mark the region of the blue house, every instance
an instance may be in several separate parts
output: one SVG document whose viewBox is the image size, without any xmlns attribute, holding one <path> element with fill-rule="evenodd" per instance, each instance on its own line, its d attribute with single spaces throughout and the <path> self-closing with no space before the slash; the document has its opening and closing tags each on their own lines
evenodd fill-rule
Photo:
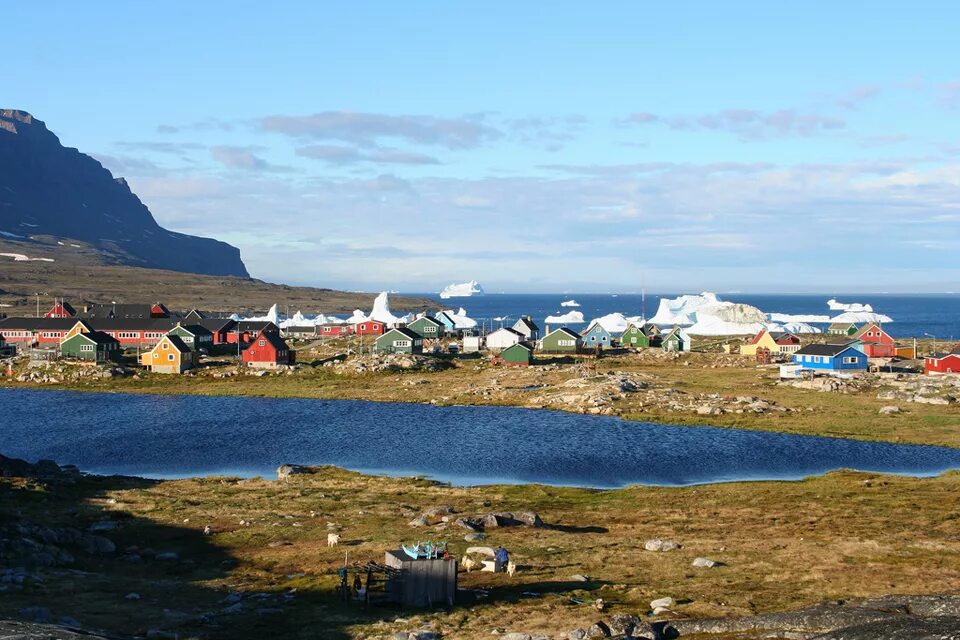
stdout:
<svg viewBox="0 0 960 640">
<path fill-rule="evenodd" d="M 588 329 L 581 334 L 582 338 L 582 345 L 584 349 L 593 349 L 597 347 L 606 348 L 610 348 L 612 341 L 612 337 L 610 333 L 598 323 L 592 323 Z"/>
<path fill-rule="evenodd" d="M 441 311 L 434 315 L 436 321 L 443 325 L 443 332 L 448 335 L 457 333 L 456 322 L 445 312 Z"/>
<path fill-rule="evenodd" d="M 867 355 L 852 344 L 810 344 L 793 353 L 793 361 L 804 369 L 843 371 L 860 371 L 868 369 L 868 360 Z"/>
</svg>

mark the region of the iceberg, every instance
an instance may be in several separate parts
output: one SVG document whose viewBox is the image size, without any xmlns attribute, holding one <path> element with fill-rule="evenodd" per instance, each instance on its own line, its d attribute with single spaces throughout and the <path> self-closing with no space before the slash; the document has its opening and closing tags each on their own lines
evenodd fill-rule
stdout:
<svg viewBox="0 0 960 640">
<path fill-rule="evenodd" d="M 859 324 L 872 322 L 881 324 L 893 322 L 893 319 L 886 315 L 877 313 L 870 311 L 848 311 L 834 317 L 829 320 L 833 323 L 852 323 Z"/>
<path fill-rule="evenodd" d="M 830 299 L 827 303 L 830 310 L 834 311 L 853 312 L 873 312 L 872 306 L 868 304 L 854 303 L 841 303 L 835 299 Z"/>
<path fill-rule="evenodd" d="M 458 311 L 454 312 L 453 310 L 445 310 L 441 313 L 444 313 L 454 321 L 455 329 L 471 329 L 477 327 L 478 323 L 473 319 L 468 317 L 465 310 L 462 306 Z"/>
<path fill-rule="evenodd" d="M 571 298 L 570 300 L 564 301 L 560 303 L 561 308 L 562 307 L 580 307 L 581 305 Z"/>
<path fill-rule="evenodd" d="M 476 281 L 471 281 L 466 283 L 452 284 L 448 285 L 441 291 L 439 295 L 441 299 L 446 299 L 458 297 L 468 297 L 484 295 L 484 291 L 480 284 Z"/>
<path fill-rule="evenodd" d="M 655 324 L 662 325 L 689 325 L 695 323 L 694 315 L 701 307 L 721 302 L 715 293 L 704 292 L 699 295 L 682 295 L 674 299 L 661 299 L 657 312 L 649 321 Z"/>
<path fill-rule="evenodd" d="M 811 334 L 822 333 L 822 330 L 807 323 L 799 321 L 792 321 L 781 324 L 773 323 L 768 325 L 767 328 L 770 331 L 779 331 L 797 334 Z"/>
<path fill-rule="evenodd" d="M 271 322 L 280 327 L 281 322 L 277 304 L 273 304 L 266 315 L 242 318 L 242 320 L 256 322 Z"/>
<path fill-rule="evenodd" d="M 771 313 L 767 315 L 771 322 L 784 323 L 830 323 L 832 318 L 828 315 L 806 314 L 793 314 Z"/>
<path fill-rule="evenodd" d="M 377 295 L 374 301 L 372 310 L 367 319 L 383 323 L 387 325 L 394 325 L 406 321 L 405 318 L 398 317 L 391 312 L 389 301 L 389 293 L 385 291 Z"/>
<path fill-rule="evenodd" d="M 545 323 L 552 324 L 577 324 L 584 323 L 584 316 L 582 312 L 573 310 L 563 314 L 547 316 L 545 319 Z"/>
</svg>

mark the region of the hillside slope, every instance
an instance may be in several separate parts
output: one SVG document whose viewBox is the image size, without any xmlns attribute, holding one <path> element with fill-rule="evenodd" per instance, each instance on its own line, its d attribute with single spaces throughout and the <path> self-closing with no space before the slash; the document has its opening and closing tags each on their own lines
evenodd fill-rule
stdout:
<svg viewBox="0 0 960 640">
<path fill-rule="evenodd" d="M 149 210 L 130 189 L 123 178 L 116 178 L 96 160 L 72 148 L 64 147 L 56 136 L 43 123 L 24 111 L 0 108 L 0 235 L 8 239 L 27 239 L 38 234 L 81 240 L 112 256 L 116 262 L 136 266 L 215 275 L 249 276 L 238 249 L 224 242 L 169 231 L 157 224 Z"/>
<path fill-rule="evenodd" d="M 244 314 L 265 312 L 272 304 L 279 304 L 281 311 L 312 313 L 348 313 L 357 308 L 370 311 L 374 294 L 344 292 L 327 289 L 281 285 L 235 276 L 213 276 L 128 266 L 116 263 L 113 256 L 88 243 L 47 236 L 37 236 L 28 241 L 0 240 L 0 313 L 11 315 L 33 315 L 36 311 L 36 293 L 40 293 L 41 314 L 51 307 L 53 297 L 64 298 L 78 308 L 86 302 L 164 302 L 170 309 L 183 310 L 198 308 L 211 311 L 226 311 Z M 397 296 L 390 298 L 394 310 L 415 311 L 438 309 L 437 303 L 426 299 Z M 2 254 L 15 254 L 29 259 L 25 260 Z"/>
</svg>

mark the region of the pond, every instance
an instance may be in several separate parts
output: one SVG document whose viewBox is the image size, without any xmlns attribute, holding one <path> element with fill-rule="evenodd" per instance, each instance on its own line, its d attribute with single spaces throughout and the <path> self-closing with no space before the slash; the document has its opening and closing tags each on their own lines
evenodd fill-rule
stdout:
<svg viewBox="0 0 960 640">
<path fill-rule="evenodd" d="M 881 443 L 719 428 L 674 426 L 560 412 L 504 407 L 435 407 L 430 405 L 342 400 L 289 399 L 85 393 L 63 391 L 4 389 L 0 391 L 0 454 L 32 460 L 48 458 L 95 473 L 167 478 L 220 474 L 273 477 L 280 463 L 329 464 L 363 472 L 396 475 L 423 475 L 456 484 L 531 483 L 607 488 L 636 484 L 673 485 L 751 480 L 792 480 L 841 468 L 922 476 L 960 468 L 960 449 Z"/>
</svg>

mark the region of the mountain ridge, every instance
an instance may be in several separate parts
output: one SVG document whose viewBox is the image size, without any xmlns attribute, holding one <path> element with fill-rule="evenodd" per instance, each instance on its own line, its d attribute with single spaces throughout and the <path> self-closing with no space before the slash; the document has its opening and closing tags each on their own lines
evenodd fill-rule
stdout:
<svg viewBox="0 0 960 640">
<path fill-rule="evenodd" d="M 29 112 L 16 109 L 0 109 L 0 234 L 7 238 L 28 240 L 33 234 L 75 239 L 91 244 L 126 265 L 208 275 L 250 277 L 238 248 L 216 239 L 193 236 L 166 229 L 158 224 L 149 209 L 133 192 L 123 177 L 116 177 L 98 161 L 74 148 L 63 146 L 57 136 Z"/>
</svg>

